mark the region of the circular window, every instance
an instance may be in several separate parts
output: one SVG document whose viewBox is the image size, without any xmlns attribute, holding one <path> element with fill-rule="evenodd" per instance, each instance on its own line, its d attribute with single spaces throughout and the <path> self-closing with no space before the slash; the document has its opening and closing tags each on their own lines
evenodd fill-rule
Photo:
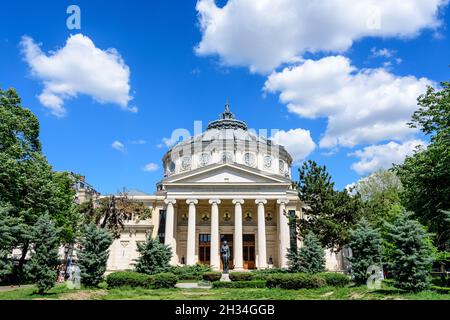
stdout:
<svg viewBox="0 0 450 320">
<path fill-rule="evenodd" d="M 250 153 L 245 153 L 244 158 L 244 160 L 245 164 L 249 166 L 253 166 L 255 163 L 255 158 L 254 154 Z"/>
<path fill-rule="evenodd" d="M 199 162 L 201 166 L 207 166 L 205 165 L 209 164 L 210 160 L 210 155 L 207 153 L 203 153 L 200 155 L 200 159 Z"/>
<path fill-rule="evenodd" d="M 174 162 L 172 160 L 169 165 L 169 170 L 172 174 L 175 170 L 176 166 Z"/>
<path fill-rule="evenodd" d="M 271 168 L 272 164 L 272 157 L 267 155 L 267 156 L 264 157 L 264 167 L 267 168 Z"/>
<path fill-rule="evenodd" d="M 191 158 L 189 157 L 183 157 L 182 162 L 182 169 L 184 170 L 188 170 L 191 166 Z"/>
<path fill-rule="evenodd" d="M 225 152 L 223 153 L 222 154 L 222 162 L 227 163 L 231 162 L 233 161 L 233 157 L 231 153 L 229 152 Z"/>
<path fill-rule="evenodd" d="M 284 173 L 285 171 L 285 162 L 283 160 L 279 160 L 279 169 L 280 173 Z"/>
</svg>

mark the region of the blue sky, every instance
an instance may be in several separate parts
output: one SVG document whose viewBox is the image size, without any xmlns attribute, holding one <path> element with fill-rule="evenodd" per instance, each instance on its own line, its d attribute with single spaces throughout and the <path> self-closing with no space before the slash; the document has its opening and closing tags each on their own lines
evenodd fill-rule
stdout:
<svg viewBox="0 0 450 320">
<path fill-rule="evenodd" d="M 229 96 L 232 111 L 253 129 L 282 129 L 287 145 L 298 155 L 297 164 L 304 159 L 312 159 L 327 166 L 337 186 L 341 188 L 380 167 L 387 167 L 392 161 L 399 162 L 418 144 L 426 144 L 426 138 L 398 125 L 415 107 L 415 96 L 428 84 L 436 85 L 439 81 L 448 80 L 450 48 L 448 26 L 448 7 L 444 1 L 411 1 L 411 7 L 399 9 L 390 4 L 383 8 L 382 23 L 376 31 L 366 30 L 358 23 L 342 26 L 350 17 L 338 17 L 341 11 L 337 10 L 333 19 L 325 14 L 329 8 L 321 8 L 319 19 L 306 16 L 300 2 L 283 1 L 283 6 L 269 8 L 262 17 L 254 1 L 217 2 L 217 8 L 211 1 L 205 0 L 198 4 L 194 1 L 9 1 L 0 12 L 0 88 L 15 87 L 20 94 L 24 106 L 30 108 L 39 118 L 44 152 L 56 170 L 66 170 L 83 174 L 92 185 L 103 193 L 113 193 L 124 187 L 135 188 L 151 193 L 162 176 L 161 159 L 167 149 L 161 139 L 170 137 L 175 128 L 185 128 L 193 132 L 193 122 L 200 119 L 205 126 L 222 112 L 225 101 Z M 65 56 L 68 60 L 43 62 L 28 55 L 37 43 L 42 51 L 36 57 L 50 57 L 64 48 L 69 37 L 77 34 L 88 40 L 108 58 L 121 56 L 122 61 L 109 61 L 116 69 L 103 68 L 81 54 L 75 61 Z M 81 8 L 81 30 L 69 30 L 66 26 L 66 9 L 73 3 Z M 90 75 L 91 86 L 87 88 L 75 81 L 83 81 L 72 61 L 85 64 L 95 76 Z M 111 83 L 116 75 L 125 78 L 118 84 L 123 94 L 114 94 Z M 61 68 L 68 62 L 76 75 L 68 77 Z M 356 20 L 358 14 L 347 8 L 337 8 Z M 57 85 L 63 83 L 75 86 L 72 92 L 66 92 Z M 44 91 L 53 99 L 63 99 L 60 104 L 41 98 Z M 277 20 L 278 16 L 297 12 L 297 17 Z M 55 114 L 55 103 L 65 110 L 65 115 Z M 114 141 L 120 142 L 124 148 L 112 148 Z M 310 35 L 293 32 L 297 29 L 310 31 Z M 352 121 L 351 116 L 360 112 L 359 120 Z M 150 162 L 160 167 L 149 166 L 152 170 L 143 170 Z M 331 40 L 343 38 L 344 42 L 333 44 Z M 293 169 L 293 178 L 298 179 L 297 168 Z M 28 47 L 24 43 L 24 36 L 28 37 Z M 136 106 L 139 112 L 129 112 Z M 316 147 L 311 151 L 311 140 Z"/>
</svg>

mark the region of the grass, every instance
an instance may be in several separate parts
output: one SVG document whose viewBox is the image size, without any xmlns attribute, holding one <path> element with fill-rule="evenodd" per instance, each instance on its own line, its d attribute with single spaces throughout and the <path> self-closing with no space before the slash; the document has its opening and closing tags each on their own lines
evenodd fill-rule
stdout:
<svg viewBox="0 0 450 320">
<path fill-rule="evenodd" d="M 48 294 L 41 296 L 34 293 L 35 288 L 20 288 L 12 291 L 0 292 L 0 300 L 8 299 L 19 300 L 39 299 L 92 300 L 98 299 L 107 300 L 127 299 L 140 300 L 206 300 L 309 300 L 404 300 L 450 300 L 450 294 L 440 294 L 434 291 L 426 291 L 418 293 L 406 293 L 394 288 L 387 284 L 383 284 L 382 290 L 372 291 L 365 286 L 350 286 L 342 288 L 326 287 L 315 289 L 289 290 L 260 288 L 262 289 L 231 289 L 227 288 L 215 289 L 208 289 L 204 288 L 198 289 L 157 289 L 125 288 L 113 289 L 107 290 L 103 284 L 103 288 L 89 289 L 71 290 L 60 284 L 50 290 Z"/>
</svg>

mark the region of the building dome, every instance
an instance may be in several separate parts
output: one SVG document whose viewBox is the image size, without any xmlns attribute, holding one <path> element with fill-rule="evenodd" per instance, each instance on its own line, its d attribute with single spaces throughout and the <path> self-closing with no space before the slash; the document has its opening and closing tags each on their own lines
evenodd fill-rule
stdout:
<svg viewBox="0 0 450 320">
<path fill-rule="evenodd" d="M 275 174 L 290 178 L 291 172 L 292 158 L 282 145 L 281 146 L 249 129 L 244 121 L 236 119 L 227 102 L 223 113 L 221 113 L 220 118 L 209 123 L 206 130 L 200 134 L 192 137 L 175 145 L 167 152 L 163 158 L 163 164 L 166 177 L 213 165 L 227 163 L 243 165 L 248 167 L 266 172 L 271 174 Z"/>
</svg>

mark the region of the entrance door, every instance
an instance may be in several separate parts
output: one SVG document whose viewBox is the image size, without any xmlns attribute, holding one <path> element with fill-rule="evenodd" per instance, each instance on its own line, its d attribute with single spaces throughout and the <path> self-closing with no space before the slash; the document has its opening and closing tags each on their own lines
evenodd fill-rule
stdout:
<svg viewBox="0 0 450 320">
<path fill-rule="evenodd" d="M 243 237 L 243 259 L 244 269 L 255 269 L 255 235 L 253 234 L 244 234 Z"/>
<path fill-rule="evenodd" d="M 210 265 L 210 246 L 211 238 L 210 234 L 199 234 L 199 261 L 201 264 Z"/>
<path fill-rule="evenodd" d="M 233 269 L 234 268 L 233 255 L 233 234 L 222 234 L 220 238 L 220 248 L 222 247 L 224 240 L 225 242 L 226 240 L 230 250 L 230 258 L 229 265 L 229 269 Z M 220 258 L 220 269 L 222 270 L 223 268 L 221 256 L 220 252 L 219 250 Z"/>
</svg>

